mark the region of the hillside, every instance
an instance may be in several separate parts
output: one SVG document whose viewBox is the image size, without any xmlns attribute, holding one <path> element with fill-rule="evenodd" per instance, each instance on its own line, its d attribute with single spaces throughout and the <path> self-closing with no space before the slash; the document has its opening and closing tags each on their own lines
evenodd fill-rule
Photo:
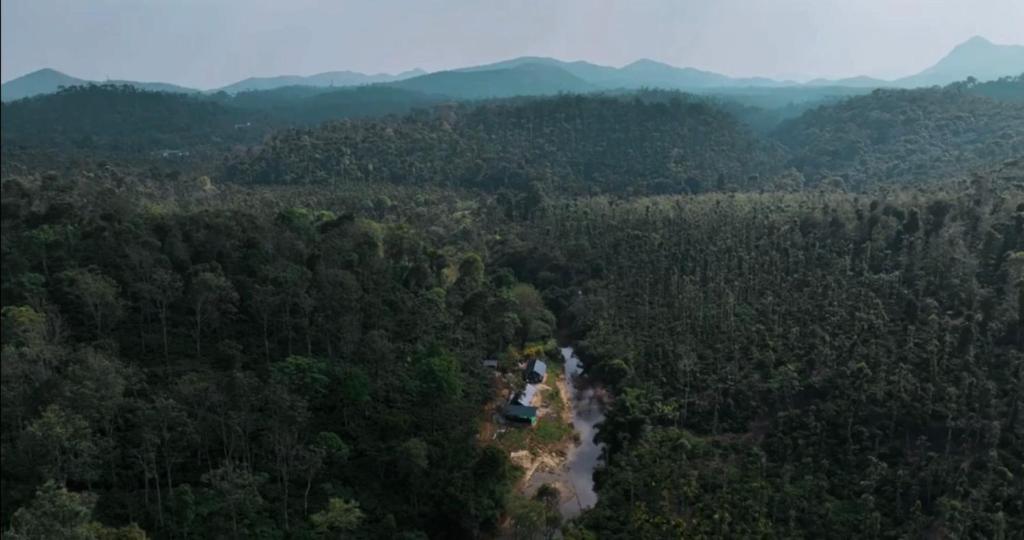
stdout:
<svg viewBox="0 0 1024 540">
<path fill-rule="evenodd" d="M 126 80 L 91 81 L 74 77 L 52 69 L 47 68 L 30 73 L 7 82 L 0 86 L 0 100 L 6 102 L 33 96 L 56 93 L 62 88 L 74 86 L 90 85 L 105 86 L 127 86 L 146 91 L 190 94 L 199 92 L 197 90 L 174 84 L 161 82 L 145 82 Z"/>
<path fill-rule="evenodd" d="M 973 168 L 1024 154 L 1024 104 L 996 100 L 973 94 L 970 85 L 963 83 L 942 88 L 907 90 L 877 90 L 868 95 L 854 97 L 829 106 L 819 107 L 781 125 L 774 135 L 793 152 L 790 165 L 801 171 L 810 183 L 818 182 L 829 176 L 839 176 L 847 187 L 855 189 L 874 184 L 943 178 L 961 174 Z"/>
<path fill-rule="evenodd" d="M 638 60 L 620 68 L 600 65 L 584 61 L 565 61 L 544 57 L 520 57 L 504 61 L 457 70 L 463 72 L 474 72 L 501 69 L 509 69 L 531 64 L 538 64 L 560 69 L 577 77 L 597 87 L 605 89 L 628 89 L 653 88 L 690 91 L 707 88 L 744 87 L 774 87 L 795 84 L 790 81 L 780 82 L 765 78 L 734 78 L 712 72 L 686 67 L 682 68 L 647 59 Z"/>
<path fill-rule="evenodd" d="M 293 86 L 306 86 L 320 88 L 345 87 L 396 81 L 426 74 L 423 70 L 416 69 L 393 75 L 384 73 L 374 74 L 367 74 L 351 71 L 332 71 L 306 76 L 288 75 L 265 77 L 252 77 L 225 86 L 217 90 L 233 94 L 242 92 L 274 89 Z"/>
<path fill-rule="evenodd" d="M 773 145 L 760 140 L 729 115 L 706 103 L 685 101 L 677 96 L 668 102 L 652 103 L 607 97 L 565 96 L 555 98 L 446 108 L 434 115 L 420 115 L 394 121 L 339 122 L 314 130 L 290 131 L 276 135 L 254 156 L 230 165 L 227 176 L 233 180 L 246 183 L 341 183 L 362 180 L 478 187 L 493 190 L 504 188 L 522 189 L 534 185 L 566 192 L 612 191 L 617 192 L 687 192 L 749 185 L 751 175 L 773 173 L 783 154 Z"/>
<path fill-rule="evenodd" d="M 54 93 L 2 104 L 2 146 L 5 157 L 20 152 L 37 150 L 58 153 L 62 158 L 75 154 L 102 156 L 143 157 L 166 151 L 173 155 L 195 152 L 208 147 L 224 148 L 231 144 L 256 141 L 268 124 L 259 113 L 227 107 L 209 100 L 180 94 L 144 91 L 128 86 L 112 86 L 89 85 L 70 87 Z"/>
<path fill-rule="evenodd" d="M 348 118 L 366 118 L 405 114 L 419 108 L 426 108 L 448 100 L 448 98 L 382 85 L 372 85 L 353 88 L 341 88 L 298 86 L 282 87 L 264 91 L 250 91 L 238 93 L 234 96 L 219 95 L 215 96 L 218 101 L 232 107 L 267 112 L 283 125 L 303 125 L 316 124 L 324 121 Z"/>
<path fill-rule="evenodd" d="M 44 68 L 9 81 L 0 86 L 0 100 L 5 102 L 41 94 L 53 93 L 64 87 L 80 85 L 87 81 L 82 80 L 52 69 Z"/>
<path fill-rule="evenodd" d="M 969 91 L 974 94 L 987 97 L 1001 101 L 1024 103 L 1024 71 L 1019 75 L 1011 77 L 1010 76 L 987 82 L 976 83 L 970 86 Z"/>
</svg>

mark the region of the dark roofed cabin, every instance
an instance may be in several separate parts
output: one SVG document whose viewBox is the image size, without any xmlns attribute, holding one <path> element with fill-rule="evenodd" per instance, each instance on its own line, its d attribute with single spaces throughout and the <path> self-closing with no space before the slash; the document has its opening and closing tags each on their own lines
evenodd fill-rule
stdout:
<svg viewBox="0 0 1024 540">
<path fill-rule="evenodd" d="M 529 360 L 524 376 L 525 380 L 529 383 L 536 384 L 542 383 L 546 375 L 546 364 L 542 361 L 538 359 Z"/>
<path fill-rule="evenodd" d="M 533 407 L 509 404 L 504 409 L 504 416 L 511 421 L 535 424 L 537 420 L 537 408 Z"/>
</svg>

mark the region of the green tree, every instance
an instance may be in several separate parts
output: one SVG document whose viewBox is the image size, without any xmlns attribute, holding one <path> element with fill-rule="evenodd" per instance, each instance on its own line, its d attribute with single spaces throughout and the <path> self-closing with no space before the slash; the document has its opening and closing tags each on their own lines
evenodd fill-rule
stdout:
<svg viewBox="0 0 1024 540">
<path fill-rule="evenodd" d="M 349 533 L 357 529 L 365 517 L 357 502 L 338 498 L 330 498 L 327 508 L 311 516 L 310 520 L 318 532 L 322 537 L 342 539 L 348 537 Z"/>
<path fill-rule="evenodd" d="M 122 312 L 122 302 L 120 296 L 120 288 L 116 281 L 94 269 L 75 269 L 64 272 L 61 276 L 69 295 L 76 299 L 92 320 L 97 338 L 104 337 L 106 329 L 115 324 Z"/>
</svg>

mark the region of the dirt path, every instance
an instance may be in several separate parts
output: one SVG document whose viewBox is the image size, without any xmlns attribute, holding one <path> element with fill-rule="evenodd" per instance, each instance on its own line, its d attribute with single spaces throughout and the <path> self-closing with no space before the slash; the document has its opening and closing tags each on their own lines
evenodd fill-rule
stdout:
<svg viewBox="0 0 1024 540">
<path fill-rule="evenodd" d="M 603 418 L 603 404 L 599 390 L 577 381 L 581 367 L 571 348 L 564 348 L 562 354 L 565 362 L 560 369 L 550 369 L 546 380 L 538 386 L 537 398 L 533 405 L 538 407 L 538 423 L 533 426 L 509 425 L 500 416 L 501 407 L 505 404 L 509 390 L 500 383 L 493 402 L 480 429 L 481 444 L 495 444 L 509 453 L 510 460 L 525 471 L 515 490 L 531 499 L 544 484 L 559 490 L 559 511 L 564 519 L 571 519 L 596 502 L 596 495 L 593 489 L 592 474 L 599 461 L 602 448 L 594 442 L 595 427 Z"/>
</svg>

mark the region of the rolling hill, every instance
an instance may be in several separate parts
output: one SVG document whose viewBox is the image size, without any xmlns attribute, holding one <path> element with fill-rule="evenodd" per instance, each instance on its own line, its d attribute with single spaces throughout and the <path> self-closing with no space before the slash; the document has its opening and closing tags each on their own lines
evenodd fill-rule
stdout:
<svg viewBox="0 0 1024 540">
<path fill-rule="evenodd" d="M 392 87 L 429 94 L 446 96 L 457 99 L 473 99 L 498 98 L 525 95 L 551 95 L 561 93 L 581 93 L 599 90 L 599 86 L 585 80 L 557 66 L 539 62 L 528 62 L 506 68 L 469 71 L 446 71 L 429 74 L 388 84 Z"/>
<path fill-rule="evenodd" d="M 565 61 L 548 57 L 526 56 L 493 63 L 431 73 L 417 69 L 395 74 L 367 74 L 351 71 L 331 71 L 308 76 L 287 75 L 248 78 L 212 91 L 231 94 L 300 86 L 316 88 L 344 87 L 385 84 L 398 88 L 457 99 L 501 98 L 522 95 L 549 95 L 558 93 L 653 88 L 713 94 L 724 90 L 817 87 L 868 89 L 890 87 L 908 88 L 943 85 L 973 77 L 983 82 L 1024 73 L 1024 46 L 995 44 L 981 37 L 974 37 L 957 46 L 934 65 L 916 74 L 890 81 L 863 76 L 831 80 L 818 78 L 805 83 L 761 77 L 738 78 L 690 67 L 678 67 L 648 59 L 641 59 L 619 68 L 582 61 Z M 17 78 L 2 84 L 2 100 L 8 101 L 57 91 L 60 87 L 98 82 L 78 78 L 47 68 Z M 167 83 L 119 80 L 104 82 L 157 91 L 191 93 L 197 90 Z"/>
<path fill-rule="evenodd" d="M 41 94 L 53 93 L 63 87 L 85 84 L 87 81 L 63 73 L 49 68 L 44 68 L 12 80 L 0 86 L 0 99 L 5 102 Z"/>
<path fill-rule="evenodd" d="M 199 92 L 197 90 L 169 83 L 157 82 L 146 82 L 123 80 L 92 81 L 71 76 L 53 69 L 44 68 L 9 81 L 0 86 L 0 100 L 6 102 L 38 95 L 56 93 L 63 87 L 93 84 L 105 84 L 121 86 L 130 86 L 141 90 L 190 94 Z"/>
<path fill-rule="evenodd" d="M 228 106 L 268 113 L 285 125 L 298 125 L 313 124 L 329 120 L 375 117 L 409 113 L 412 109 L 429 107 L 449 99 L 443 96 L 430 95 L 410 90 L 381 85 L 342 88 L 291 86 L 259 91 L 247 91 L 233 95 L 219 94 L 213 97 Z"/>
<path fill-rule="evenodd" d="M 436 115 L 416 115 L 397 120 L 350 121 L 330 123 L 316 129 L 279 131 L 254 153 L 243 156 L 226 170 L 226 179 L 255 184 L 332 184 L 359 180 L 418 185 L 453 185 L 490 190 L 526 190 L 537 185 L 564 192 L 697 192 L 747 184 L 756 180 L 758 174 L 772 174 L 784 158 L 778 145 L 761 139 L 720 108 L 679 95 L 662 103 L 593 95 L 566 95 L 554 97 L 447 107 Z"/>
<path fill-rule="evenodd" d="M 965 82 L 941 88 L 898 89 L 876 90 L 870 94 L 847 99 L 832 105 L 819 107 L 781 125 L 774 135 L 793 152 L 790 165 L 803 173 L 809 182 L 814 183 L 828 177 L 841 177 L 847 186 L 853 188 L 886 182 L 922 181 L 953 177 L 979 167 L 1024 155 L 1024 105 L 1007 100 L 992 99 L 982 93 L 1003 91 L 1014 83 L 1008 79 L 998 87 L 987 84 L 976 92 Z"/>
<path fill-rule="evenodd" d="M 270 90 L 278 88 L 293 86 L 326 87 L 345 87 L 397 81 L 422 75 L 427 73 L 419 68 L 394 75 L 382 73 L 376 74 L 367 74 L 351 71 L 332 71 L 306 76 L 288 75 L 268 77 L 251 77 L 223 87 L 217 90 L 231 93 L 259 90 Z"/>
<path fill-rule="evenodd" d="M 2 147 L 5 158 L 14 154 L 39 151 L 52 152 L 64 158 L 79 155 L 94 157 L 144 157 L 159 154 L 183 156 L 214 148 L 223 149 L 235 144 L 258 142 L 270 124 L 262 112 L 229 107 L 202 96 L 140 90 L 131 86 L 87 85 L 68 87 L 53 94 L 43 95 L 2 104 Z"/>
</svg>

